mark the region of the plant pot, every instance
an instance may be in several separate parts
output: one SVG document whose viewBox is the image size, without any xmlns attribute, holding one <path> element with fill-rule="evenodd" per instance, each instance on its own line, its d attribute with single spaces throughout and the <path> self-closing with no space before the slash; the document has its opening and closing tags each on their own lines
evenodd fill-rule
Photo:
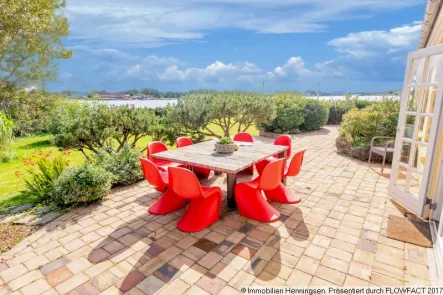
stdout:
<svg viewBox="0 0 443 295">
<path fill-rule="evenodd" d="M 233 153 L 236 145 L 234 144 L 223 144 L 215 143 L 215 146 L 216 152 L 225 154 L 232 153 Z"/>
</svg>

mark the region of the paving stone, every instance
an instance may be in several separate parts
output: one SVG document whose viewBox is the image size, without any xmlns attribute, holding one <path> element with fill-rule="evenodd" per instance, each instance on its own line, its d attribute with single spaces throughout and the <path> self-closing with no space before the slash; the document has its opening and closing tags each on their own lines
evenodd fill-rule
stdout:
<svg viewBox="0 0 443 295">
<path fill-rule="evenodd" d="M 198 240 L 197 242 L 193 244 L 193 246 L 198 248 L 206 252 L 209 252 L 213 250 L 217 245 L 218 244 L 214 242 L 205 238 Z"/>
<path fill-rule="evenodd" d="M 231 252 L 239 256 L 249 260 L 254 256 L 257 251 L 254 249 L 247 246 L 243 244 L 237 244 L 231 251 Z"/>
<path fill-rule="evenodd" d="M 43 266 L 40 270 L 44 275 L 46 275 L 55 270 L 64 266 L 70 262 L 70 260 L 64 257 L 58 259 Z"/>
<path fill-rule="evenodd" d="M 129 291 L 131 289 L 137 285 L 142 281 L 145 279 L 145 275 L 139 271 L 135 270 L 127 275 L 125 278 L 120 280 L 116 282 L 116 286 L 120 291 L 125 292 Z"/>
<path fill-rule="evenodd" d="M 48 223 L 55 219 L 61 215 L 61 213 L 57 211 L 53 211 L 51 212 L 46 214 L 42 216 L 36 217 L 36 220 L 32 221 L 31 225 L 43 225 Z"/>
<path fill-rule="evenodd" d="M 68 293 L 68 295 L 94 295 L 99 294 L 99 290 L 96 288 L 90 283 L 86 283 L 77 287 L 73 290 Z"/>
<path fill-rule="evenodd" d="M 152 295 L 157 294 L 157 293 L 161 288 L 165 286 L 166 283 L 159 279 L 153 275 L 151 275 L 147 277 L 136 286 L 140 290 L 147 295 Z"/>
<path fill-rule="evenodd" d="M 54 287 L 65 281 L 70 278 L 74 276 L 72 272 L 65 266 L 62 267 L 57 269 L 50 273 L 46 276 L 46 279 L 51 287 Z"/>
<path fill-rule="evenodd" d="M 103 291 L 107 289 L 118 281 L 118 279 L 113 273 L 108 270 L 102 273 L 95 277 L 91 280 L 92 285 L 100 291 Z"/>
</svg>

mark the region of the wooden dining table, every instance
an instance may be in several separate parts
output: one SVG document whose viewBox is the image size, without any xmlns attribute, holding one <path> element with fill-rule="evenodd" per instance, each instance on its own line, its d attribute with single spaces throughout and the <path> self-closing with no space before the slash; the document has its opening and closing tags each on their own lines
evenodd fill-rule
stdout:
<svg viewBox="0 0 443 295">
<path fill-rule="evenodd" d="M 237 182 L 237 174 L 250 166 L 273 155 L 278 155 L 278 158 L 285 158 L 288 147 L 284 146 L 258 142 L 251 143 L 241 142 L 235 142 L 238 146 L 238 150 L 228 154 L 217 153 L 214 148 L 215 140 L 210 140 L 204 142 L 175 149 L 157 153 L 151 155 L 153 158 L 165 160 L 183 164 L 188 166 L 191 170 L 197 167 L 209 169 L 217 173 L 227 173 L 227 204 L 229 209 L 236 209 L 236 204 L 234 192 L 234 188 Z"/>
</svg>

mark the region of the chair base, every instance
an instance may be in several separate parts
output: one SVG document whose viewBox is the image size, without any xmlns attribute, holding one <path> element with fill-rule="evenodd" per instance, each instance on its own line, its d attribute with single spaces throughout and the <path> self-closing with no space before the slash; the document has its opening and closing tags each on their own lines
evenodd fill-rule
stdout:
<svg viewBox="0 0 443 295">
<path fill-rule="evenodd" d="M 288 188 L 282 183 L 280 183 L 278 187 L 272 190 L 264 191 L 266 197 L 269 201 L 273 201 L 281 203 L 290 204 L 295 204 L 300 202 L 302 198 L 293 191 Z"/>
<path fill-rule="evenodd" d="M 242 216 L 262 222 L 274 222 L 280 218 L 280 214 L 275 208 L 270 205 L 257 188 L 252 187 L 246 183 L 238 183 L 235 188 L 235 196 L 239 213 Z"/>
<path fill-rule="evenodd" d="M 219 220 L 220 214 L 221 204 L 222 200 L 221 191 L 217 191 L 209 196 L 204 198 L 192 199 L 187 209 L 182 218 L 178 221 L 177 226 L 178 229 L 183 232 L 197 232 L 209 226 L 218 220 Z"/>
<path fill-rule="evenodd" d="M 149 207 L 148 212 L 151 214 L 158 215 L 162 215 L 170 213 L 183 208 L 186 206 L 186 200 L 183 199 L 177 196 L 172 190 L 173 189 L 167 189 L 165 193 L 154 203 Z"/>
</svg>

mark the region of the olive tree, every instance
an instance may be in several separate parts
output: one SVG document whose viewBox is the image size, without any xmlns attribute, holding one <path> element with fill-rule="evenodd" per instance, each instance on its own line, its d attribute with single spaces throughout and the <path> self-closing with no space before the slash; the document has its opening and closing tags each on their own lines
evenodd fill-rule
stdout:
<svg viewBox="0 0 443 295">
<path fill-rule="evenodd" d="M 0 112 L 0 150 L 5 149 L 7 149 L 12 140 L 13 126 L 13 122 L 9 119 L 4 114 Z"/>
<path fill-rule="evenodd" d="M 275 109 L 274 104 L 271 98 L 267 96 L 255 93 L 239 92 L 213 92 L 193 95 L 189 95 L 178 101 L 176 105 L 168 107 L 168 117 L 170 121 L 181 133 L 186 134 L 214 136 L 216 137 L 229 136 L 231 131 L 240 132 L 245 131 L 253 125 L 260 125 L 271 121 L 275 114 Z"/>
<path fill-rule="evenodd" d="M 138 108 L 127 106 L 112 107 L 101 103 L 68 103 L 53 113 L 53 121 L 51 127 L 51 132 L 54 136 L 54 141 L 57 146 L 64 148 L 79 150 L 88 158 L 87 151 L 98 153 L 103 149 L 111 153 L 115 151 L 119 152 L 123 147 L 128 146 L 133 149 L 140 139 L 151 134 L 151 130 L 156 122 L 154 112 L 146 108 Z"/>
</svg>

